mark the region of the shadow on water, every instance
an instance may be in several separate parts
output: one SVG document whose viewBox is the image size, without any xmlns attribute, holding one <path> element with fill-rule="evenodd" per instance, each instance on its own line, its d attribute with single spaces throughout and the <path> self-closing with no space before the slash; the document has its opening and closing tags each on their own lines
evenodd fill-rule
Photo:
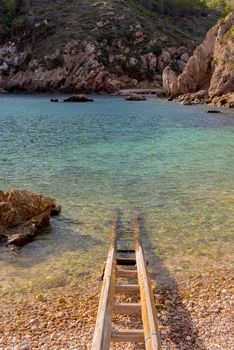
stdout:
<svg viewBox="0 0 234 350">
<path fill-rule="evenodd" d="M 156 282 L 159 289 L 159 300 L 160 304 L 164 303 L 165 300 L 171 300 L 173 304 L 168 313 L 164 314 L 164 317 L 158 317 L 161 324 L 168 329 L 167 338 L 174 343 L 178 350 L 190 350 L 194 348 L 197 350 L 206 350 L 205 346 L 198 337 L 198 334 L 193 324 L 190 314 L 182 302 L 178 285 L 175 279 L 159 257 L 155 252 L 156 247 L 152 248 L 150 236 L 145 226 L 144 214 L 140 214 L 140 232 L 142 240 L 144 244 L 148 259 L 153 270 L 151 273 L 152 279 Z M 162 336 L 165 347 L 167 349 L 166 339 Z"/>
<path fill-rule="evenodd" d="M 100 244 L 100 240 L 96 239 L 90 235 L 86 234 L 79 234 L 76 228 L 79 223 L 61 216 L 61 217 L 51 220 L 52 224 L 39 235 L 34 240 L 23 247 L 6 247 L 3 245 L 0 246 L 0 261 L 4 261 L 9 264 L 14 264 L 20 267 L 32 267 L 37 264 L 51 258 L 55 258 L 67 252 L 85 252 L 97 245 Z"/>
</svg>

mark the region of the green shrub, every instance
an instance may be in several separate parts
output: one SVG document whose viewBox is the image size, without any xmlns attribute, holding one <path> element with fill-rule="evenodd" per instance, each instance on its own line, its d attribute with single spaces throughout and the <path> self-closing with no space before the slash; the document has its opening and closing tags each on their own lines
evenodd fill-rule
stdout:
<svg viewBox="0 0 234 350">
<path fill-rule="evenodd" d="M 160 45 L 156 44 L 152 46 L 151 45 L 149 52 L 151 52 L 156 55 L 161 55 L 162 51 L 162 47 Z"/>
<path fill-rule="evenodd" d="M 3 0 L 4 6 L 5 4 L 6 10 L 7 10 L 9 15 L 12 17 L 14 17 L 16 15 L 17 7 L 17 0 Z"/>
</svg>

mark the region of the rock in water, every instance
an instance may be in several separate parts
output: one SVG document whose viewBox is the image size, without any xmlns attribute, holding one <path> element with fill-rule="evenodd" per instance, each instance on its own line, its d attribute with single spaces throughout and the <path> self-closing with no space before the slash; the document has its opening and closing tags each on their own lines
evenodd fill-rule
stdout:
<svg viewBox="0 0 234 350">
<path fill-rule="evenodd" d="M 50 210 L 48 210 L 36 216 L 29 220 L 24 224 L 19 225 L 16 230 L 16 233 L 12 232 L 12 234 L 8 236 L 7 245 L 10 245 L 23 246 L 28 243 L 45 228 L 49 226 L 50 214 Z"/>
<path fill-rule="evenodd" d="M 222 113 L 220 111 L 216 110 L 208 110 L 207 113 Z"/>
<path fill-rule="evenodd" d="M 145 101 L 146 99 L 143 95 L 135 94 L 131 94 L 125 97 L 126 102 L 127 101 Z"/>
<path fill-rule="evenodd" d="M 31 192 L 24 190 L 11 189 L 13 190 L 6 192 L 0 191 L 0 228 L 3 233 L 2 237 L 5 239 L 7 236 L 7 240 L 6 244 L 24 245 L 28 242 L 44 228 L 48 226 L 51 214 L 51 212 L 56 209 L 55 199 L 43 195 L 39 193 Z M 58 208 L 56 212 L 59 212 Z"/>
<path fill-rule="evenodd" d="M 53 216 L 58 216 L 60 214 L 61 210 L 61 206 L 59 205 L 58 205 L 53 208 L 52 209 L 50 215 Z"/>
<path fill-rule="evenodd" d="M 70 97 L 66 99 L 65 98 L 63 102 L 93 102 L 93 99 L 88 98 L 84 95 L 82 94 L 80 95 L 75 95 Z"/>
</svg>

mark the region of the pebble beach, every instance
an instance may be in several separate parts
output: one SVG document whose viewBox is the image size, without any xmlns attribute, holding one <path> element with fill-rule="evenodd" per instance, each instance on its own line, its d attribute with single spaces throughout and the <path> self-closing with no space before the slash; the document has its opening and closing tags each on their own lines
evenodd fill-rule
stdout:
<svg viewBox="0 0 234 350">
<path fill-rule="evenodd" d="M 176 279 L 177 287 L 171 286 L 165 281 L 160 287 L 153 282 L 156 309 L 163 349 L 180 350 L 221 350 L 234 349 L 234 339 L 232 331 L 234 327 L 233 317 L 234 287 L 234 279 L 230 271 L 217 271 L 212 273 L 208 272 L 202 275 L 198 273 L 194 275 L 180 276 Z M 88 349 L 92 339 L 97 311 L 101 282 L 97 280 L 91 287 L 80 290 L 68 288 L 51 290 L 41 294 L 17 296 L 13 298 L 2 298 L 0 305 L 0 350 L 83 350 Z M 135 317 L 114 316 L 113 327 L 120 328 L 142 328 L 140 318 Z M 113 344 L 112 349 L 144 349 L 144 344 Z M 126 302 L 131 301 L 129 297 Z"/>
</svg>

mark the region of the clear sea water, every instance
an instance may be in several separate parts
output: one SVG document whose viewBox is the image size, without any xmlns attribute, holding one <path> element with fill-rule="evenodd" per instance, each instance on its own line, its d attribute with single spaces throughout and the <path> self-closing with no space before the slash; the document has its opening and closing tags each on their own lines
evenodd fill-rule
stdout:
<svg viewBox="0 0 234 350">
<path fill-rule="evenodd" d="M 1 273 L 0 292 L 4 294 L 25 291 L 31 292 L 66 285 L 81 285 L 98 277 L 108 249 L 112 211 L 120 207 L 127 227 L 131 211 L 138 209 L 144 218 L 144 230 L 143 239 L 148 256 L 157 257 L 172 274 L 182 270 L 203 270 L 230 267 L 233 243 L 234 175 L 234 115 L 232 111 L 225 111 L 221 114 L 207 114 L 205 106 L 186 106 L 153 98 L 143 102 L 127 102 L 121 97 L 94 97 L 95 103 L 77 104 L 49 103 L 51 95 L 11 95 L 1 94 L 0 99 L 0 189 L 7 190 L 14 188 L 23 188 L 54 196 L 62 207 L 62 216 L 52 220 L 52 229 L 21 249 L 13 251 L 0 247 L 0 269 Z"/>
</svg>

